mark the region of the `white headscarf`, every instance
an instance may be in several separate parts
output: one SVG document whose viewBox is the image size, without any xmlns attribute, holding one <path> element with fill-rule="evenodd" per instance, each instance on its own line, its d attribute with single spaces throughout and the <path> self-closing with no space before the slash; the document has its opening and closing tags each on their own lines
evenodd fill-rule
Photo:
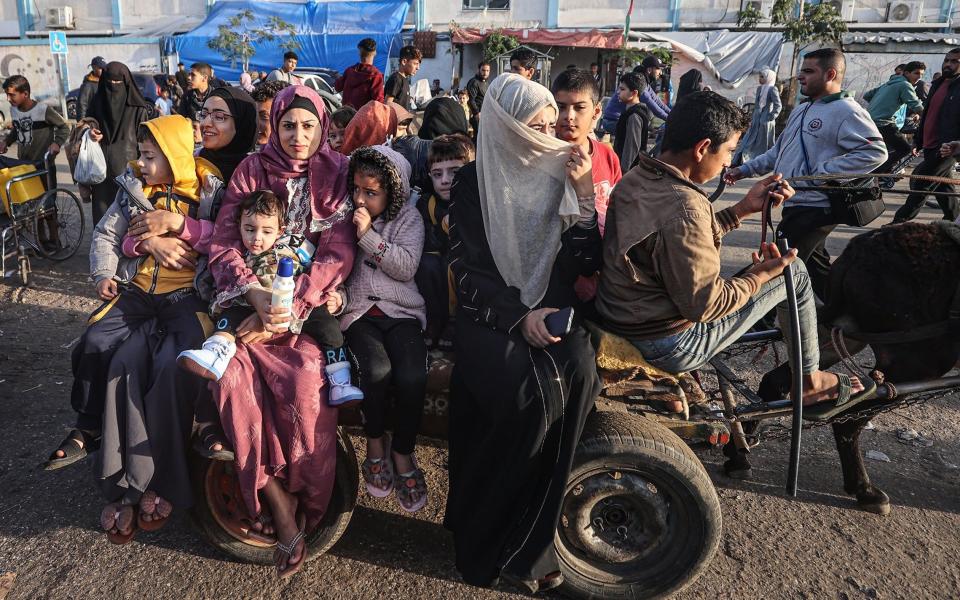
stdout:
<svg viewBox="0 0 960 600">
<path fill-rule="evenodd" d="M 758 90 L 757 107 L 759 110 L 763 110 L 768 100 L 770 91 L 776 82 L 776 73 L 770 69 L 763 69 L 760 74 L 763 79 L 763 83 Z"/>
<path fill-rule="evenodd" d="M 480 118 L 477 158 L 477 168 L 481 206 L 487 240 L 496 265 L 506 284 L 520 289 L 522 302 L 529 307 L 536 306 L 545 295 L 555 259 L 560 249 L 562 232 L 575 224 L 579 216 L 577 197 L 564 168 L 573 145 L 528 127 L 527 123 L 548 105 L 558 109 L 552 94 L 543 86 L 512 73 L 506 73 L 495 78 L 489 85 Z"/>
</svg>

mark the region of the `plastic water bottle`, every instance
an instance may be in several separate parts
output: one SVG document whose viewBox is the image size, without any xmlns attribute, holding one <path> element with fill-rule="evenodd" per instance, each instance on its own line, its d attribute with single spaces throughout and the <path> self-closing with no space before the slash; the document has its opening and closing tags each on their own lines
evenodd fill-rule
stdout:
<svg viewBox="0 0 960 600">
<path fill-rule="evenodd" d="M 272 287 L 271 308 L 282 307 L 290 314 L 292 310 L 293 297 L 295 286 L 293 275 L 294 271 L 293 259 L 289 257 L 282 257 L 279 262 L 277 274 L 273 282 Z M 288 329 L 290 324 L 290 320 L 278 326 Z"/>
</svg>

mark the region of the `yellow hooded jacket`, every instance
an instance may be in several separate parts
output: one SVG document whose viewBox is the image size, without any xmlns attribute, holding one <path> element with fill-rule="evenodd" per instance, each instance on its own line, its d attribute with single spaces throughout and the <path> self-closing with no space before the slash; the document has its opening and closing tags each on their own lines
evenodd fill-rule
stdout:
<svg viewBox="0 0 960 600">
<path fill-rule="evenodd" d="M 156 118 L 143 123 L 151 132 L 159 148 L 171 166 L 174 181 L 167 184 L 143 185 L 144 196 L 157 209 L 178 213 L 195 219 L 200 205 L 201 183 L 208 174 L 221 177 L 218 170 L 206 160 L 194 157 L 194 139 L 192 122 L 178 114 Z M 162 294 L 193 287 L 195 272 L 194 268 L 172 269 L 161 265 L 148 253 L 131 283 L 150 294 Z M 137 177 L 143 181 L 136 161 L 131 161 L 130 165 Z M 167 236 L 176 237 L 168 232 Z"/>
</svg>

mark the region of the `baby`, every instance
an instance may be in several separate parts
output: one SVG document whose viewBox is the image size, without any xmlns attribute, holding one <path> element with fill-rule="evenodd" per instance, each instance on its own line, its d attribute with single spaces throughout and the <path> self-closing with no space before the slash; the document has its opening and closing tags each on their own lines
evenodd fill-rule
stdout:
<svg viewBox="0 0 960 600">
<path fill-rule="evenodd" d="M 254 191 L 241 203 L 239 224 L 242 242 L 246 250 L 245 263 L 257 277 L 263 289 L 271 289 L 281 257 L 290 257 L 294 262 L 294 277 L 304 272 L 310 265 L 315 249 L 311 243 L 300 236 L 284 234 L 286 211 L 282 201 L 270 191 Z M 246 321 L 256 313 L 237 292 L 217 295 L 211 307 L 211 312 L 216 318 L 216 330 L 204 343 L 201 349 L 183 351 L 178 358 L 178 364 L 187 371 L 214 381 L 219 381 L 236 351 L 236 338 L 247 332 Z M 342 333 L 336 318 L 331 315 L 329 306 L 322 306 L 314 309 L 304 322 L 301 331 L 315 339 L 324 351 L 327 365 L 326 371 L 332 387 L 329 396 L 329 405 L 336 406 L 352 404 L 364 399 L 361 390 L 351 385 L 351 375 Z"/>
</svg>

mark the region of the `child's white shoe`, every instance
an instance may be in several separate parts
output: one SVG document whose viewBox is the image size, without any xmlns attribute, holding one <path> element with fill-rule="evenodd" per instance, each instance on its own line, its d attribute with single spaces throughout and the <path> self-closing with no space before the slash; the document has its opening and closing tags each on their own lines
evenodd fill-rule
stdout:
<svg viewBox="0 0 960 600">
<path fill-rule="evenodd" d="M 331 385 L 328 394 L 328 405 L 332 407 L 344 407 L 353 405 L 363 400 L 364 396 L 362 391 L 351 384 L 351 364 L 347 361 L 342 361 L 330 364 L 325 367 L 326 372 Z"/>
<path fill-rule="evenodd" d="M 178 365 L 187 371 L 201 377 L 215 381 L 219 381 L 236 352 L 236 344 L 223 335 L 214 334 L 205 341 L 200 350 L 188 350 L 181 352 L 177 359 Z"/>
</svg>

